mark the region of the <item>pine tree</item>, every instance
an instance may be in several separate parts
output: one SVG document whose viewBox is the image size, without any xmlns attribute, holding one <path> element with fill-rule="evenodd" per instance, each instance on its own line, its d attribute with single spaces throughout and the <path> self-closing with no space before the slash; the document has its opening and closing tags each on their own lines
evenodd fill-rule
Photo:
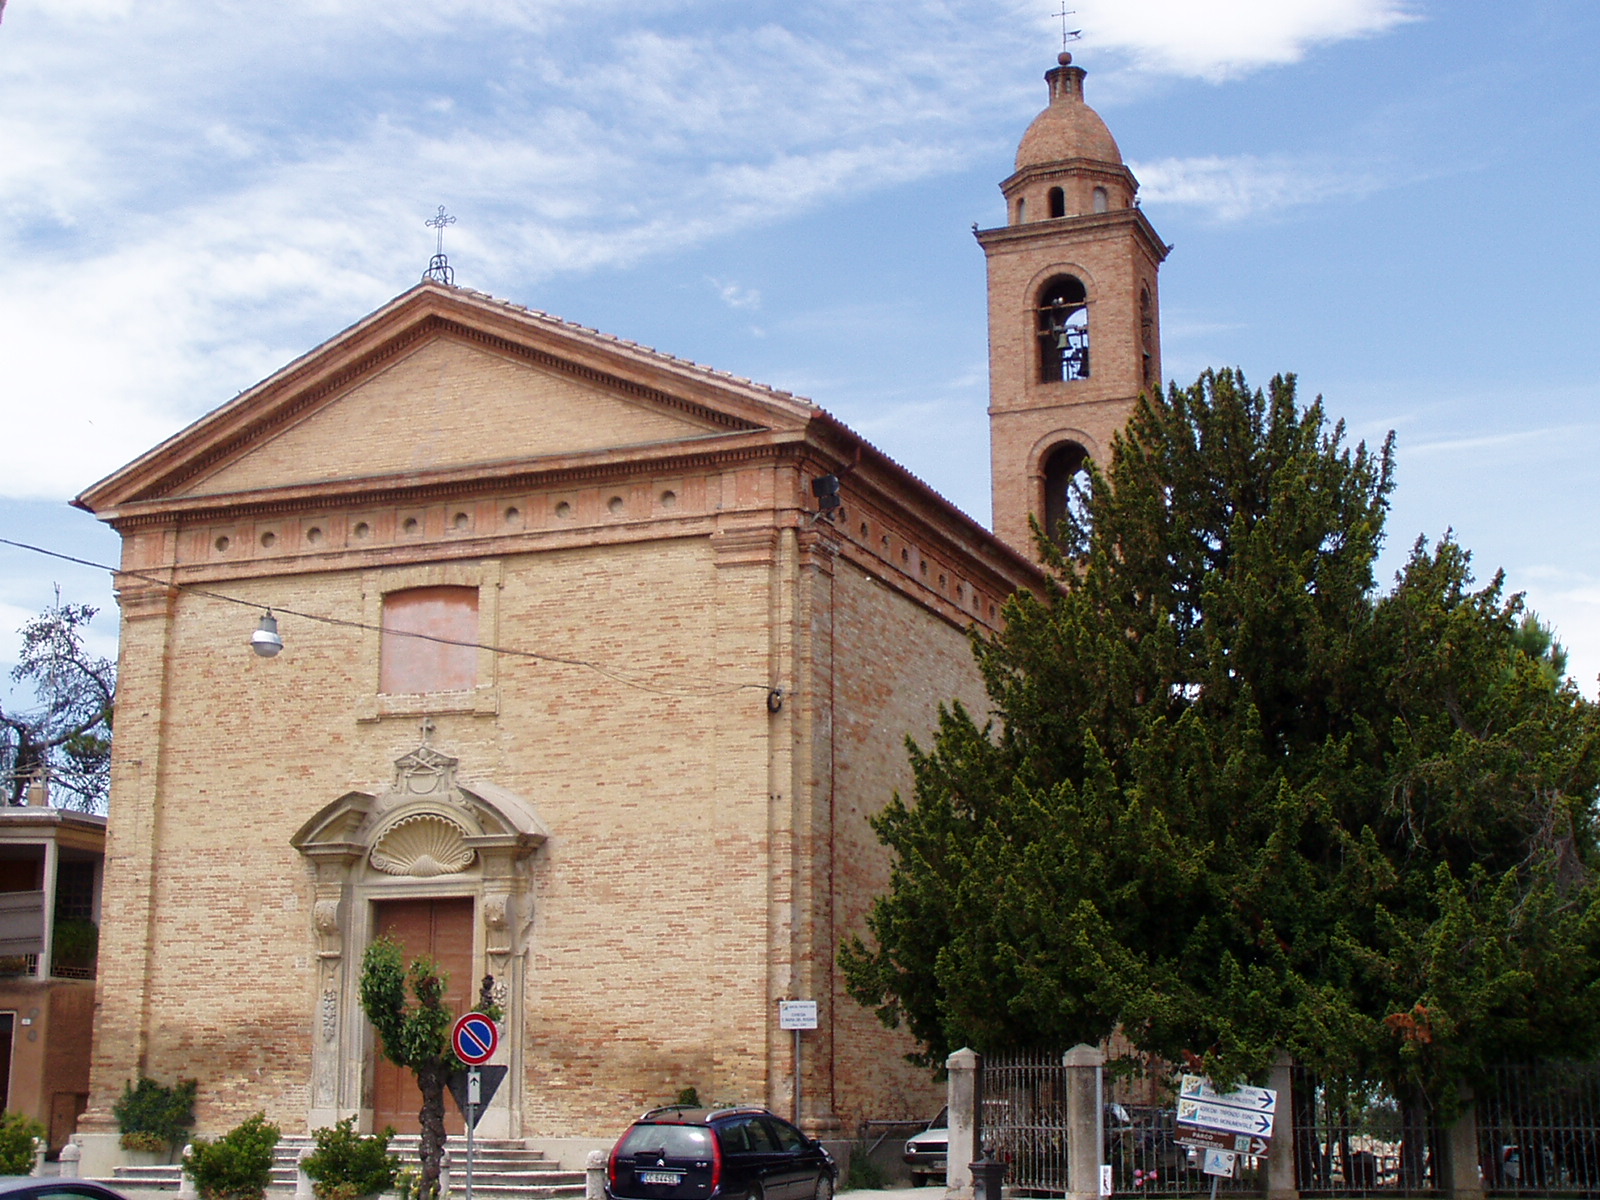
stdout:
<svg viewBox="0 0 1600 1200">
<path fill-rule="evenodd" d="M 1600 1038 L 1600 935 L 1591 913 L 1597 730 L 1595 712 L 1570 685 L 1499 579 L 1473 592 L 1467 554 L 1451 541 L 1416 548 L 1392 591 L 1379 595 L 1373 577 L 1393 480 L 1392 444 L 1350 447 L 1318 403 L 1297 406 L 1293 378 L 1276 378 L 1264 394 L 1226 370 L 1142 403 L 1058 530 L 1038 531 L 1054 580 L 1045 595 L 1012 597 L 1001 634 L 973 642 L 993 713 L 984 723 L 957 705 L 943 712 L 931 748 L 911 747 L 916 803 L 894 799 L 873 822 L 894 857 L 893 881 L 868 918 L 873 947 L 851 938 L 839 956 L 852 994 L 891 1024 L 905 1021 L 931 1063 L 963 1043 L 985 1051 L 1099 1041 L 1119 1026 L 1139 1049 L 1230 1079 L 1261 1074 L 1283 1048 L 1321 1072 L 1383 1081 L 1422 1104 L 1449 1108 L 1458 1087 L 1496 1058 L 1591 1049 Z M 1555 1038 L 1544 1037 L 1558 1007 L 1570 1018 Z"/>
</svg>

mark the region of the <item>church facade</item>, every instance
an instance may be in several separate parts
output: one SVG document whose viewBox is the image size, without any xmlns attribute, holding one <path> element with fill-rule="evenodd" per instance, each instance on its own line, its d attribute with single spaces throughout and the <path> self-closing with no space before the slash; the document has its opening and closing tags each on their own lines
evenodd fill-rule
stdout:
<svg viewBox="0 0 1600 1200">
<path fill-rule="evenodd" d="M 487 988 L 506 1013 L 497 1061 L 510 1071 L 479 1132 L 529 1140 L 612 1136 L 633 1113 L 693 1086 L 704 1101 L 756 1101 L 790 1113 L 797 1067 L 778 1001 L 816 1000 L 819 1028 L 802 1035 L 800 1121 L 815 1133 L 851 1135 L 860 1119 L 931 1113 L 940 1091 L 902 1058 L 911 1045 L 845 994 L 834 958 L 889 877 L 867 817 L 911 782 L 903 738 L 928 736 L 942 702 L 984 707 L 968 630 L 997 628 L 1007 594 L 1040 585 L 1027 519 L 1052 517 L 1085 457 L 1102 453 L 1140 389 L 1159 380 L 1155 275 L 1165 251 L 1132 201 L 1136 186 L 1104 124 L 1082 101 L 1082 71 L 1063 60 L 1007 183 L 1008 224 L 977 235 L 990 262 L 994 534 L 813 403 L 461 288 L 427 280 L 99 483 L 78 500 L 123 536 L 121 672 L 90 1103 L 80 1126 L 87 1174 L 115 1153 L 110 1106 L 131 1078 L 199 1079 L 199 1128 L 219 1132 L 259 1108 L 291 1133 L 356 1115 L 363 1127 L 416 1128 L 415 1084 L 380 1057 L 357 997 L 362 953 L 384 933 L 445 966 L 458 1012 Z M 250 628 L 270 613 L 286 645 L 272 658 L 250 652 Z"/>
</svg>

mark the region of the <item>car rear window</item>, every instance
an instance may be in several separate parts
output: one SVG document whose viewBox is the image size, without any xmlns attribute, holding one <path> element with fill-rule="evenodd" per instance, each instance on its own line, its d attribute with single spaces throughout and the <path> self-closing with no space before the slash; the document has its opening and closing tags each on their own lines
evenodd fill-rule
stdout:
<svg viewBox="0 0 1600 1200">
<path fill-rule="evenodd" d="M 672 1124 L 636 1124 L 628 1132 L 619 1148 L 619 1153 L 625 1155 L 654 1151 L 677 1157 L 698 1157 L 711 1155 L 710 1131 L 706 1127 Z"/>
</svg>

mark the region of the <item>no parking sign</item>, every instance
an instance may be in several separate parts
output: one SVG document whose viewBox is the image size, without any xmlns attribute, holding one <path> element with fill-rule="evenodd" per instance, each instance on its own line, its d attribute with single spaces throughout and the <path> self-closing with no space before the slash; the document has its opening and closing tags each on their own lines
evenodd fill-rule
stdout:
<svg viewBox="0 0 1600 1200">
<path fill-rule="evenodd" d="M 452 1031 L 452 1047 L 457 1057 L 469 1066 L 478 1066 L 488 1061 L 494 1054 L 498 1044 L 498 1029 L 494 1021 L 484 1013 L 470 1012 L 458 1019 Z"/>
</svg>

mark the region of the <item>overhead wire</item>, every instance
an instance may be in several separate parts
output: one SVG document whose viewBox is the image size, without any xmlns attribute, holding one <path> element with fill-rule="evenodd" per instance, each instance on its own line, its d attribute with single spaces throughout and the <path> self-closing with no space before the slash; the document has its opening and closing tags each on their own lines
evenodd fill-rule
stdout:
<svg viewBox="0 0 1600 1200">
<path fill-rule="evenodd" d="M 0 544 L 79 565 L 135 578 L 176 591 L 245 607 L 333 626 L 376 632 L 382 635 L 411 638 L 442 644 L 488 651 L 495 654 L 588 669 L 625 686 L 657 694 L 681 698 L 699 698 L 733 694 L 743 690 L 759 689 L 770 696 L 783 694 L 781 687 L 765 683 L 746 683 L 718 688 L 683 688 L 665 687 L 634 677 L 592 660 L 446 637 L 302 611 L 230 595 L 207 588 L 163 578 L 144 572 L 116 567 L 0 536 Z"/>
</svg>

